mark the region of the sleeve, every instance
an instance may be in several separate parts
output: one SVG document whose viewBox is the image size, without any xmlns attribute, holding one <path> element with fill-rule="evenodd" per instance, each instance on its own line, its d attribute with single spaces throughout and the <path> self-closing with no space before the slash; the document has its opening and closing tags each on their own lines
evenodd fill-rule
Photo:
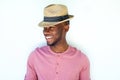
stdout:
<svg viewBox="0 0 120 80">
<path fill-rule="evenodd" d="M 83 67 L 80 73 L 80 80 L 90 80 L 90 63 L 87 57 L 85 55 L 85 58 L 83 60 Z"/>
<path fill-rule="evenodd" d="M 34 54 L 33 53 L 29 55 L 31 56 L 28 57 L 27 66 L 27 70 L 24 80 L 38 80 L 37 77 L 37 76 L 34 66 Z"/>
</svg>

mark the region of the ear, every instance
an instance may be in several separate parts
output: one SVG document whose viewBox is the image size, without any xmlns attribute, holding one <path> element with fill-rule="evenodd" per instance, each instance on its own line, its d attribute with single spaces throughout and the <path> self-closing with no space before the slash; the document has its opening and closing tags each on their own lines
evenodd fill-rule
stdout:
<svg viewBox="0 0 120 80">
<path fill-rule="evenodd" d="M 64 28 L 67 33 L 69 29 L 69 25 L 65 25 Z"/>
</svg>

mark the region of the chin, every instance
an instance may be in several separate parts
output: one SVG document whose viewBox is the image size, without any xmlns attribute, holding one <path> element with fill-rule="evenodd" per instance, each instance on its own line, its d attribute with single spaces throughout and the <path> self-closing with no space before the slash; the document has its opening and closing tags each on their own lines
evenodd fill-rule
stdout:
<svg viewBox="0 0 120 80">
<path fill-rule="evenodd" d="M 48 47 L 49 46 L 53 46 L 57 45 L 57 41 L 53 41 L 55 42 L 47 42 Z"/>
<path fill-rule="evenodd" d="M 48 46 L 55 46 L 55 43 L 47 43 Z"/>
<path fill-rule="evenodd" d="M 53 44 L 47 43 L 48 46 L 53 46 Z"/>
</svg>

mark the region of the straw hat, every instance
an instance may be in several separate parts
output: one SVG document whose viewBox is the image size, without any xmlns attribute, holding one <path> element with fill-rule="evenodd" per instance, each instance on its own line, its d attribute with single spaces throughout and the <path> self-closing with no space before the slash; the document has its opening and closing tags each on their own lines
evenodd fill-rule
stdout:
<svg viewBox="0 0 120 80">
<path fill-rule="evenodd" d="M 44 8 L 44 20 L 39 23 L 39 26 L 44 27 L 54 26 L 55 25 L 69 20 L 74 17 L 72 16 L 74 15 L 69 15 L 68 12 L 68 10 L 66 6 L 61 4 L 50 4 L 52 5 L 48 5 L 48 6 Z"/>
</svg>

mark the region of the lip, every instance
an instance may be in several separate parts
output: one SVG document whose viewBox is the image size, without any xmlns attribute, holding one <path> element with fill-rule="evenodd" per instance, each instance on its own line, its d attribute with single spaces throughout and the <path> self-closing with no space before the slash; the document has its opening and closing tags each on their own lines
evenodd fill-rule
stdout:
<svg viewBox="0 0 120 80">
<path fill-rule="evenodd" d="M 53 36 L 45 36 L 45 39 L 49 42 L 52 40 Z"/>
</svg>

